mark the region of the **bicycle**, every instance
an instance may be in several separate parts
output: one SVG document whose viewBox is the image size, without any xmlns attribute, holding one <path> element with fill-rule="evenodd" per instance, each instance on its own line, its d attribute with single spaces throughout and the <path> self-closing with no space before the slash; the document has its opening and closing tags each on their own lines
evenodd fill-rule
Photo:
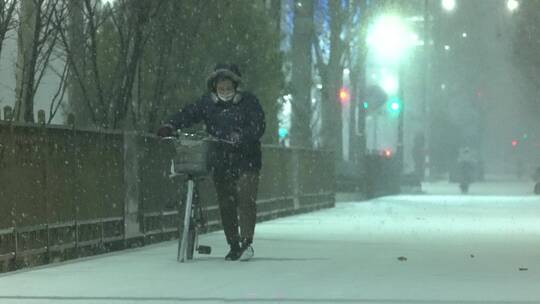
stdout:
<svg viewBox="0 0 540 304">
<path fill-rule="evenodd" d="M 208 157 L 211 146 L 217 140 L 209 136 L 204 136 L 194 133 L 177 133 L 177 136 L 167 137 L 163 138 L 164 141 L 171 142 L 174 146 L 176 153 L 171 162 L 169 178 L 174 178 L 181 177 L 185 179 L 185 183 L 187 190 L 186 194 L 184 220 L 179 222 L 179 236 L 177 261 L 182 263 L 193 258 L 195 250 L 200 254 L 211 254 L 211 246 L 198 245 L 198 240 L 199 232 L 206 227 L 206 220 L 203 214 L 203 210 L 198 197 L 198 193 L 196 187 L 196 180 L 200 180 L 207 177 L 210 170 Z M 179 212 L 181 209 L 181 200 L 179 206 Z"/>
</svg>

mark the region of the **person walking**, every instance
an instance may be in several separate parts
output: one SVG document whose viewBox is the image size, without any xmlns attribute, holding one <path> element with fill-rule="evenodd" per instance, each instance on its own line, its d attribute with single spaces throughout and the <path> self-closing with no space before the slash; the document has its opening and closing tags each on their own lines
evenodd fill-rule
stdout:
<svg viewBox="0 0 540 304">
<path fill-rule="evenodd" d="M 209 134 L 214 137 L 223 140 L 215 145 L 210 153 L 210 165 L 212 169 L 212 175 L 217 194 L 220 213 L 226 239 L 230 249 L 224 259 L 229 260 L 248 260 L 254 255 L 253 244 L 256 221 L 256 200 L 262 162 L 261 138 L 265 130 L 265 115 L 258 99 L 254 94 L 240 89 L 242 75 L 237 65 L 220 63 L 216 65 L 207 80 L 208 91 L 201 96 L 198 100 L 185 106 L 179 111 L 170 116 L 158 130 L 157 135 L 161 137 L 172 136 L 176 130 L 188 128 L 197 123 L 204 123 Z"/>
</svg>

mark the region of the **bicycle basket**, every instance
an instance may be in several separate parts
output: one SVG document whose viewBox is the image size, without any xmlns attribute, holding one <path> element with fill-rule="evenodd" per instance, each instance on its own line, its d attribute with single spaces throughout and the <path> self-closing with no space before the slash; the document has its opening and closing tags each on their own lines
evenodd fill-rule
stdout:
<svg viewBox="0 0 540 304">
<path fill-rule="evenodd" d="M 210 172 L 209 155 L 209 150 L 210 152 L 212 141 L 204 140 L 197 138 L 192 138 L 182 137 L 174 141 L 176 153 L 173 159 L 174 169 L 175 173 L 180 174 L 202 175 L 206 175 Z"/>
</svg>

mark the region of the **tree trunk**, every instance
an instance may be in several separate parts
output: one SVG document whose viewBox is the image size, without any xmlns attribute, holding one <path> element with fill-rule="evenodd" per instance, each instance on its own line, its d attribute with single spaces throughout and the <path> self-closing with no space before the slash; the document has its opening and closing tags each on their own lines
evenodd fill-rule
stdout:
<svg viewBox="0 0 540 304">
<path fill-rule="evenodd" d="M 84 27 L 83 4 L 78 0 L 69 0 L 68 4 L 69 20 L 69 47 L 70 51 L 68 55 L 72 57 L 67 63 L 72 65 L 68 78 L 68 91 L 70 111 L 75 115 L 75 124 L 79 127 L 89 127 L 93 125 L 91 110 L 91 105 L 86 102 L 81 86 L 81 82 L 86 84 L 85 77 L 86 73 L 85 60 L 86 56 L 85 51 L 85 38 Z M 78 77 L 83 78 L 78 80 Z"/>
<path fill-rule="evenodd" d="M 2 2 L 4 4 L 0 8 L 0 56 L 2 53 L 4 41 L 8 32 L 16 26 L 16 21 L 14 17 L 15 10 L 19 5 L 17 0 L 13 0 L 8 3 Z"/>
<path fill-rule="evenodd" d="M 273 20 L 273 26 L 276 30 L 276 31 L 281 33 L 281 4 L 281 0 L 268 0 L 266 1 L 270 1 L 269 7 L 271 19 Z"/>
<path fill-rule="evenodd" d="M 323 75 L 322 104 L 322 128 L 321 132 L 322 136 L 322 147 L 334 151 L 336 160 L 342 160 L 343 156 L 342 113 L 341 105 L 338 100 L 338 93 L 339 89 L 342 84 L 343 67 L 341 63 L 341 59 L 343 54 L 343 43 L 340 37 L 343 23 L 341 11 L 342 10 L 340 1 L 329 1 L 330 25 L 330 56 L 326 71 Z"/>
<path fill-rule="evenodd" d="M 34 122 L 33 91 L 35 71 L 35 64 L 37 53 L 35 46 L 36 26 L 38 23 L 36 19 L 39 14 L 33 1 L 22 1 L 20 9 L 20 23 L 18 31 L 18 52 L 16 70 L 16 98 L 14 118 L 17 121 Z"/>
<path fill-rule="evenodd" d="M 365 126 L 366 110 L 364 106 L 366 87 L 367 86 L 366 67 L 367 47 L 364 42 L 366 39 L 368 27 L 372 16 L 368 10 L 368 0 L 355 0 L 354 5 L 359 8 L 361 15 L 359 24 L 360 44 L 354 51 L 357 55 L 355 61 L 353 62 L 350 75 L 351 75 L 352 90 L 351 107 L 353 115 L 351 115 L 350 146 L 350 154 L 353 161 L 364 167 L 363 163 L 365 159 L 366 149 L 366 141 Z"/>
<path fill-rule="evenodd" d="M 295 7 L 294 26 L 292 41 L 292 93 L 293 97 L 292 106 L 291 135 L 291 145 L 312 148 L 312 142 L 311 119 L 312 118 L 311 99 L 312 73 L 312 56 L 313 22 L 313 1 L 297 0 L 294 6 Z"/>
<path fill-rule="evenodd" d="M 276 103 L 272 103 L 270 108 L 267 106 L 265 110 L 266 120 L 266 128 L 265 135 L 262 139 L 264 143 L 273 144 L 278 144 L 279 140 L 278 134 L 279 128 L 279 123 L 278 116 L 279 108 Z M 281 33 L 281 15 L 282 11 L 281 6 L 281 0 L 266 0 L 270 1 L 269 6 L 269 12 L 272 18 L 273 22 L 273 26 L 276 32 Z M 276 52 L 279 52 L 280 48 L 279 40 L 276 40 L 277 43 L 275 45 Z M 275 96 L 275 100 L 279 99 L 279 95 Z"/>
<path fill-rule="evenodd" d="M 364 63 L 366 58 L 359 58 L 358 64 L 353 66 L 351 70 L 351 99 L 350 142 L 350 159 L 356 163 L 360 163 L 364 160 L 366 146 L 365 123 L 365 110 L 363 104 L 364 96 L 363 92 L 365 92 L 366 87 L 365 68 Z"/>
</svg>

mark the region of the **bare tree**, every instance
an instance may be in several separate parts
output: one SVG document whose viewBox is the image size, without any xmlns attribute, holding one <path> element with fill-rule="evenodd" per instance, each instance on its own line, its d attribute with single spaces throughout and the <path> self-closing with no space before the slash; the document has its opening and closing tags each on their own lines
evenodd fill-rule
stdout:
<svg viewBox="0 0 540 304">
<path fill-rule="evenodd" d="M 312 70 L 312 52 L 314 25 L 314 1 L 295 0 L 294 9 L 294 25 L 292 39 L 292 47 L 291 54 L 292 68 L 291 87 L 293 99 L 291 105 L 292 112 L 291 125 L 291 144 L 294 146 L 312 147 L 312 137 L 311 122 L 312 114 L 311 89 L 313 81 Z"/>
<path fill-rule="evenodd" d="M 328 37 L 323 36 L 322 27 L 316 34 L 316 38 L 314 43 L 316 58 L 316 66 L 322 81 L 321 96 L 322 100 L 321 105 L 321 133 L 322 147 L 334 151 L 336 159 L 342 159 L 342 129 L 341 108 L 338 98 L 338 92 L 343 80 L 343 70 L 346 62 L 347 42 L 349 38 L 344 36 L 349 32 L 344 32 L 352 17 L 352 13 L 349 9 L 349 2 L 335 1 L 328 1 L 329 23 L 330 32 Z M 328 42 L 329 47 L 327 59 L 325 58 L 321 45 Z M 322 43 L 321 40 L 328 40 Z"/>
<path fill-rule="evenodd" d="M 119 0 L 112 6 L 101 6 L 99 1 L 83 0 L 79 5 L 71 3 L 71 19 L 58 17 L 55 22 L 60 33 L 60 38 L 71 73 L 71 80 L 78 83 L 69 85 L 81 91 L 77 96 L 83 100 L 93 124 L 106 128 L 117 128 L 126 122 L 127 117 L 132 110 L 133 91 L 136 75 L 149 34 L 147 27 L 150 18 L 158 12 L 162 2 L 156 2 L 140 0 Z M 81 28 L 85 39 L 82 50 L 81 45 L 68 30 L 77 33 L 81 33 Z M 73 21 L 73 27 L 67 24 L 68 20 Z M 82 21 L 83 25 L 74 23 Z M 82 11 L 82 20 L 79 16 Z"/>
<path fill-rule="evenodd" d="M 249 36 L 244 32 L 245 21 L 232 18 L 238 14 L 244 14 L 242 18 L 253 18 L 253 8 L 248 6 L 249 1 L 227 1 L 169 0 L 155 1 L 133 0 L 116 0 L 112 6 L 102 6 L 95 0 L 70 0 L 69 18 L 56 18 L 56 26 L 59 30 L 60 41 L 69 69 L 69 89 L 71 110 L 84 108 L 92 125 L 107 128 L 127 127 L 151 131 L 161 123 L 161 119 L 184 103 L 194 100 L 201 91 L 206 89 L 204 80 L 211 65 L 220 60 L 252 61 L 245 66 L 251 86 L 264 88 L 260 100 L 268 100 L 268 105 L 273 105 L 272 101 L 277 99 L 275 87 L 281 84 L 276 82 L 268 83 L 268 79 L 275 79 L 280 66 L 271 64 L 279 61 L 279 54 L 274 50 L 268 51 L 270 44 L 278 40 L 276 36 Z M 249 33 L 265 33 L 265 24 L 254 24 Z M 230 30 L 219 25 L 226 19 L 242 30 Z M 79 91 L 77 100 L 71 100 L 73 86 Z M 253 63 L 264 64 L 269 62 L 271 66 L 258 66 Z M 250 68 L 264 73 L 250 73 Z"/>
<path fill-rule="evenodd" d="M 16 96 L 15 113 L 14 117 L 16 121 L 34 122 L 34 97 L 38 87 L 48 67 L 58 37 L 58 33 L 53 25 L 53 17 L 59 4 L 60 0 L 33 0 L 31 1 L 22 1 L 19 16 L 20 23 L 18 31 L 18 55 L 16 69 Z"/>
<path fill-rule="evenodd" d="M 56 71 L 54 68 L 50 67 L 53 71 L 58 77 L 58 87 L 55 93 L 50 101 L 49 110 L 49 119 L 47 120 L 47 124 L 51 124 L 52 121 L 58 112 L 63 103 L 66 93 L 68 82 L 69 68 L 69 64 L 64 64 L 61 71 Z"/>
<path fill-rule="evenodd" d="M 73 114 L 78 127 L 86 128 L 91 126 L 95 123 L 92 118 L 92 111 L 85 99 L 80 83 L 85 83 L 87 58 L 86 53 L 85 20 L 83 7 L 85 2 L 78 0 L 64 0 L 67 2 L 66 6 L 68 18 L 63 20 L 67 20 L 66 28 L 61 28 L 57 23 L 57 26 L 62 32 L 67 31 L 70 53 L 64 55 L 64 59 L 68 68 L 67 82 L 69 101 L 66 111 Z M 76 72 L 80 72 L 82 80 L 79 83 Z"/>
<path fill-rule="evenodd" d="M 350 2 L 354 11 L 357 12 L 356 18 L 352 18 L 353 25 L 350 29 L 349 37 L 355 37 L 349 45 L 348 58 L 349 58 L 351 91 L 350 109 L 351 111 L 349 136 L 350 140 L 349 149 L 349 154 L 354 162 L 363 162 L 366 149 L 365 120 L 366 110 L 361 101 L 366 99 L 366 60 L 368 48 L 365 42 L 367 37 L 368 27 L 373 17 L 373 9 L 369 7 L 369 0 L 355 0 Z"/>
<path fill-rule="evenodd" d="M 189 39 L 193 39 L 199 31 L 200 19 L 190 23 L 189 30 L 193 33 L 193 37 L 186 37 L 182 30 L 187 30 L 179 26 L 179 19 L 185 18 L 185 16 L 179 16 L 178 12 L 181 12 L 183 3 L 173 0 L 163 4 L 163 14 L 152 23 L 152 47 L 147 50 L 149 59 L 145 66 L 154 73 L 139 83 L 141 87 L 145 80 L 151 87 L 148 96 L 149 101 L 145 103 L 142 102 L 143 96 L 139 97 L 139 105 L 137 113 L 132 117 L 145 123 L 143 128 L 151 132 L 158 126 L 160 118 L 166 115 L 168 109 L 165 107 L 167 91 L 171 91 L 170 82 L 170 78 L 174 78 L 173 64 L 179 60 L 174 60 L 173 52 L 181 54 L 186 54 L 191 44 Z M 203 3 L 199 2 L 194 5 L 191 9 L 194 15 L 202 9 Z M 178 41 L 179 35 L 183 41 L 181 49 L 178 49 Z"/>
<path fill-rule="evenodd" d="M 0 56 L 3 49 L 3 43 L 5 39 L 8 32 L 16 27 L 17 23 L 14 17 L 15 9 L 18 5 L 18 0 L 0 0 Z"/>
<path fill-rule="evenodd" d="M 343 83 L 343 69 L 349 67 L 351 71 L 350 77 L 352 86 L 350 103 L 351 115 L 359 107 L 358 102 L 361 93 L 365 85 L 365 63 L 367 52 L 365 41 L 368 26 L 378 11 L 386 9 L 395 9 L 410 10 L 411 3 L 395 0 L 383 0 L 374 2 L 365 0 L 346 0 L 344 1 L 328 1 L 328 27 L 331 31 L 327 35 L 322 27 L 318 28 L 315 35 L 314 43 L 316 58 L 316 67 L 322 82 L 321 96 L 322 100 L 321 107 L 321 131 L 322 147 L 333 150 L 337 159 L 341 160 L 343 151 L 342 134 L 342 110 L 338 98 L 338 92 Z M 351 132 L 351 148 L 358 152 L 358 144 L 362 150 L 365 145 L 365 138 L 358 138 Z M 355 127 L 354 114 L 351 121 L 351 129 Z M 363 120 L 363 109 L 359 111 L 359 119 Z M 325 53 L 321 46 L 325 44 L 329 46 Z M 353 153 L 353 159 L 359 156 Z M 363 125 L 363 121 L 359 123 Z"/>
<path fill-rule="evenodd" d="M 516 33 L 514 37 L 514 52 L 513 61 L 525 76 L 531 83 L 531 85 L 524 85 L 531 97 L 529 102 L 527 111 L 532 111 L 540 114 L 540 90 L 539 82 L 540 84 L 540 57 L 537 55 L 540 50 L 540 27 L 537 25 L 540 20 L 540 1 L 523 1 L 522 6 L 518 13 L 518 24 Z"/>
</svg>

